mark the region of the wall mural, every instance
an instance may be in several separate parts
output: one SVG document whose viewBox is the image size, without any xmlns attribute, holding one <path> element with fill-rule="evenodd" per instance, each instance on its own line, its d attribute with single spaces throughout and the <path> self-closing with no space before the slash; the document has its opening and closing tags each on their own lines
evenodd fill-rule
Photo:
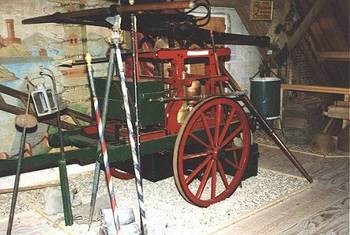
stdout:
<svg viewBox="0 0 350 235">
<path fill-rule="evenodd" d="M 19 0 L 2 0 L 0 13 L 0 84 L 19 90 L 27 92 L 25 78 L 28 77 L 34 84 L 39 75 L 39 66 L 51 69 L 55 75 L 59 92 L 70 107 L 86 112 L 89 110 L 89 93 L 85 71 L 85 66 L 79 66 L 71 68 L 58 67 L 59 64 L 69 59 L 82 58 L 85 53 L 89 52 L 95 57 L 105 56 L 108 46 L 104 39 L 110 34 L 107 29 L 89 26 L 51 24 L 26 25 L 20 24 L 23 19 L 60 12 L 64 12 L 90 8 L 108 6 L 112 2 L 96 0 L 37 0 L 33 1 Z M 15 156 L 18 152 L 20 133 L 16 131 L 14 123 L 15 115 L 0 110 L 0 147 L 1 157 Z M 47 137 L 48 125 L 40 124 L 36 132 L 28 135 L 27 151 L 31 154 L 37 154 L 47 150 Z M 6 95 L 0 94 L 7 103 L 17 106 L 21 105 L 20 101 Z M 95 72 L 99 75 L 105 68 L 100 68 Z M 49 78 L 44 85 L 51 86 Z"/>
<path fill-rule="evenodd" d="M 59 92 L 70 107 L 88 113 L 90 108 L 88 82 L 85 73 L 85 66 L 69 68 L 58 67 L 61 62 L 74 58 L 81 57 L 88 51 L 95 57 L 105 56 L 108 46 L 105 40 L 109 35 L 109 31 L 103 28 L 87 26 L 49 24 L 27 25 L 20 24 L 23 19 L 60 12 L 75 11 L 75 10 L 110 6 L 114 2 L 110 0 L 37 0 L 33 1 L 21 0 L 2 0 L 0 13 L 0 84 L 19 90 L 26 91 L 26 84 L 24 78 L 28 77 L 34 81 L 38 76 L 39 66 L 43 66 L 52 70 L 55 75 Z M 227 63 L 228 69 L 241 85 L 243 89 L 249 90 L 249 77 L 255 73 L 261 61 L 258 50 L 254 47 L 243 46 L 237 47 L 232 45 L 232 60 Z M 15 156 L 18 152 L 21 133 L 16 131 L 14 121 L 16 116 L 0 110 L 0 159 L 4 156 Z M 212 8 L 212 15 L 226 17 L 226 32 L 248 34 L 235 9 Z M 47 141 L 48 125 L 40 124 L 37 131 L 33 134 L 29 134 L 27 146 L 28 152 L 34 155 L 48 150 Z M 94 67 L 96 76 L 105 76 L 105 65 L 97 64 Z M 4 99 L 7 103 L 18 105 L 19 101 L 1 94 L 0 100 Z"/>
</svg>

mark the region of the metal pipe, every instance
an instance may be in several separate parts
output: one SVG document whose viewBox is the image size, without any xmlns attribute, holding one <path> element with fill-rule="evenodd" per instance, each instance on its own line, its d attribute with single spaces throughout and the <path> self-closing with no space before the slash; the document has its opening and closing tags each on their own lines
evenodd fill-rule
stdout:
<svg viewBox="0 0 350 235">
<path fill-rule="evenodd" d="M 54 92 L 57 96 L 57 108 L 58 110 L 56 114 L 56 120 L 60 143 L 60 150 L 61 158 L 58 165 L 59 167 L 60 180 L 62 197 L 64 213 L 65 225 L 69 226 L 73 224 L 73 217 L 71 205 L 71 201 L 69 187 L 68 176 L 67 174 L 66 163 L 64 145 L 63 135 L 61 125 L 60 110 L 61 110 L 59 98 L 57 90 L 56 82 L 52 71 L 46 68 L 41 68 L 40 75 L 42 76 L 46 76 L 50 78 L 52 83 Z M 48 73 L 43 72 L 45 69 Z"/>
<path fill-rule="evenodd" d="M 118 5 L 116 5 L 117 12 L 122 13 L 141 13 L 147 11 L 154 11 L 173 10 L 177 10 L 193 8 L 195 4 L 191 1 L 173 1 L 171 2 L 166 2 L 148 3 L 144 3 L 132 5 L 122 5 L 118 7 Z"/>
<path fill-rule="evenodd" d="M 85 21 L 88 23 L 98 24 L 98 21 L 91 21 L 90 19 L 105 17 L 103 19 L 108 17 L 122 14 L 135 13 L 139 14 L 148 11 L 180 10 L 192 8 L 194 7 L 194 3 L 191 1 L 177 1 L 175 2 L 146 3 L 131 5 L 120 5 L 114 4 L 109 7 L 83 10 L 71 12 L 63 13 L 56 12 L 56 13 L 49 15 L 32 18 L 25 19 L 21 22 L 24 24 L 54 23 L 68 23 L 66 22 L 75 23 Z M 107 26 L 108 23 L 104 24 L 103 21 L 100 26 Z"/>
<path fill-rule="evenodd" d="M 119 46 L 119 36 L 116 36 L 114 42 L 116 49 L 116 60 L 118 68 L 119 75 L 122 93 L 123 102 L 124 106 L 126 121 L 128 130 L 128 134 L 130 147 L 134 168 L 135 177 L 137 185 L 138 201 L 140 213 L 144 213 L 143 190 L 140 183 L 141 182 L 140 167 L 136 151 L 136 143 L 134 129 L 132 122 L 132 118 L 131 115 L 129 102 L 128 91 L 126 84 L 126 79 L 123 64 L 121 53 Z M 146 228 L 144 220 L 142 230 L 144 235 L 146 233 Z M 145 214 L 142 214 L 143 219 L 145 219 Z M 119 34 L 116 30 L 115 34 Z"/>
<path fill-rule="evenodd" d="M 108 68 L 106 84 L 103 104 L 102 113 L 102 129 L 105 129 L 106 122 L 108 110 L 108 106 L 110 90 L 111 85 L 114 72 L 115 50 L 113 46 L 111 44 L 110 49 Z M 97 154 L 98 157 L 96 158 L 94 174 L 93 181 L 93 185 L 91 198 L 90 203 L 90 208 L 89 215 L 88 228 L 89 230 L 92 222 L 92 221 L 96 203 L 97 193 L 98 189 L 101 164 L 100 162 L 102 158 L 101 153 L 101 149 L 100 145 L 98 145 Z"/>
<path fill-rule="evenodd" d="M 20 178 L 20 174 L 21 164 L 23 158 L 25 141 L 26 135 L 26 127 L 24 127 L 22 131 L 20 146 L 20 152 L 18 158 L 17 168 L 16 173 L 14 187 L 13 195 L 12 196 L 11 205 L 7 230 L 7 235 L 11 235 L 12 228 L 15 210 L 18 192 Z"/>
<path fill-rule="evenodd" d="M 102 127 L 101 113 L 99 107 L 98 100 L 96 94 L 92 67 L 91 60 L 91 55 L 88 53 L 85 58 L 87 63 L 88 75 L 94 109 L 96 117 L 97 129 L 98 127 L 99 140 L 102 153 L 105 170 L 105 175 L 106 183 L 108 190 L 114 223 L 117 234 L 120 229 L 119 218 L 116 209 L 117 206 L 116 201 L 114 188 L 111 174 L 109 164 L 109 160 L 107 147 L 107 143 L 104 136 L 104 130 Z"/>
<path fill-rule="evenodd" d="M 24 153 L 26 135 L 27 129 L 26 124 L 23 128 L 21 138 L 20 144 L 20 148 L 17 165 L 15 180 L 10 210 L 7 231 L 7 235 L 11 235 L 12 231 L 13 222 L 18 193 L 20 178 L 21 166 Z M 30 103 L 30 94 L 28 91 L 28 95 L 26 108 L 25 115 L 29 115 L 28 114 Z"/>
<path fill-rule="evenodd" d="M 133 72 L 132 70 L 133 78 L 134 96 L 135 118 L 135 139 L 137 162 L 135 163 L 134 161 L 135 181 L 138 194 L 140 225 L 142 234 L 146 234 L 146 217 L 145 210 L 143 206 L 144 202 L 143 193 L 143 188 L 142 175 L 140 155 L 140 144 L 139 121 L 139 117 L 138 104 L 139 106 L 138 97 L 138 82 L 140 73 L 139 72 L 139 67 L 138 46 L 137 23 L 137 18 L 135 14 L 131 14 L 131 32 L 132 48 L 132 52 Z M 137 163 L 139 168 L 137 170 Z M 137 173 L 138 170 L 138 175 Z"/>
<path fill-rule="evenodd" d="M 211 95 L 203 94 L 202 95 L 198 95 L 189 97 L 190 96 L 181 97 L 177 96 L 169 97 L 151 98 L 148 100 L 151 102 L 162 102 L 179 101 L 185 101 L 198 100 L 202 100 L 207 98 L 212 97 L 218 96 L 218 94 Z M 222 94 L 219 95 L 223 95 L 226 97 L 230 98 L 234 98 L 239 97 L 246 94 L 244 91 L 236 91 L 228 93 Z"/>
</svg>

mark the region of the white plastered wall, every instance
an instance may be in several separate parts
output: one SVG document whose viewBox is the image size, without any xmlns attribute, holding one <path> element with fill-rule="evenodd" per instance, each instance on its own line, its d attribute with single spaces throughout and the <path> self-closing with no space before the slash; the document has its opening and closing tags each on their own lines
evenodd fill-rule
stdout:
<svg viewBox="0 0 350 235">
<path fill-rule="evenodd" d="M 258 68 L 261 62 L 261 56 L 256 46 L 227 45 L 231 50 L 231 56 L 230 61 L 226 62 L 226 67 L 230 73 L 240 85 L 242 89 L 247 91 L 249 96 L 250 92 L 250 83 L 249 78 L 253 76 L 258 70 Z M 230 8 L 212 7 L 212 17 L 221 17 L 225 18 L 226 26 L 226 32 L 228 33 L 243 34 L 248 35 L 247 31 L 239 16 L 234 8 Z M 202 15 L 201 11 L 197 11 L 195 15 Z"/>
</svg>

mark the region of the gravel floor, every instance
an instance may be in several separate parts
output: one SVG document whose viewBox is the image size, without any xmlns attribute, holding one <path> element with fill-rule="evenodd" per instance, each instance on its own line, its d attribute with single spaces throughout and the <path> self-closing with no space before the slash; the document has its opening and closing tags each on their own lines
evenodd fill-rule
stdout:
<svg viewBox="0 0 350 235">
<path fill-rule="evenodd" d="M 238 188 L 234 194 L 229 198 L 208 208 L 201 208 L 191 205 L 182 198 L 176 188 L 173 178 L 169 178 L 155 183 L 144 180 L 144 194 L 146 210 L 147 226 L 150 235 L 170 234 L 203 234 L 214 229 L 219 226 L 234 220 L 238 217 L 261 207 L 277 199 L 304 188 L 309 185 L 307 181 L 300 178 L 281 174 L 265 169 L 260 169 L 257 177 L 252 177 L 244 181 L 242 188 Z M 138 211 L 135 186 L 135 180 L 114 180 L 116 188 L 118 207 L 130 207 L 134 208 L 135 216 L 137 218 Z M 26 192 L 20 192 L 17 205 L 16 214 L 36 207 L 43 210 L 45 189 Z M 83 204 L 89 204 L 91 189 L 92 172 L 88 172 L 74 177 L 70 177 L 70 183 L 71 189 L 75 188 L 78 191 L 77 196 Z M 87 228 L 86 221 L 87 215 L 82 215 L 77 218 L 75 226 L 70 227 L 70 230 L 77 234 L 96 234 L 97 233 L 100 222 L 96 221 L 93 225 L 89 233 L 87 233 Z M 11 194 L 0 195 L 0 217 L 7 217 L 8 209 L 10 204 Z M 106 195 L 104 180 L 101 174 L 101 184 L 99 196 Z M 56 218 L 63 219 L 60 213 Z"/>
</svg>

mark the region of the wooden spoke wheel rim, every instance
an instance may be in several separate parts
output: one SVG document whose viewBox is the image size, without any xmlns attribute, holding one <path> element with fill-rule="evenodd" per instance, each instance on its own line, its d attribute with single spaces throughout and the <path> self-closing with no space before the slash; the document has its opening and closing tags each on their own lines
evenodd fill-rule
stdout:
<svg viewBox="0 0 350 235">
<path fill-rule="evenodd" d="M 173 166 L 175 182 L 180 193 L 188 202 L 201 207 L 205 207 L 225 199 L 231 195 L 236 189 L 240 183 L 248 163 L 250 147 L 250 130 L 247 116 L 243 109 L 235 100 L 223 97 L 211 97 L 199 103 L 186 118 L 180 129 L 179 133 L 176 140 L 173 159 Z"/>
</svg>

